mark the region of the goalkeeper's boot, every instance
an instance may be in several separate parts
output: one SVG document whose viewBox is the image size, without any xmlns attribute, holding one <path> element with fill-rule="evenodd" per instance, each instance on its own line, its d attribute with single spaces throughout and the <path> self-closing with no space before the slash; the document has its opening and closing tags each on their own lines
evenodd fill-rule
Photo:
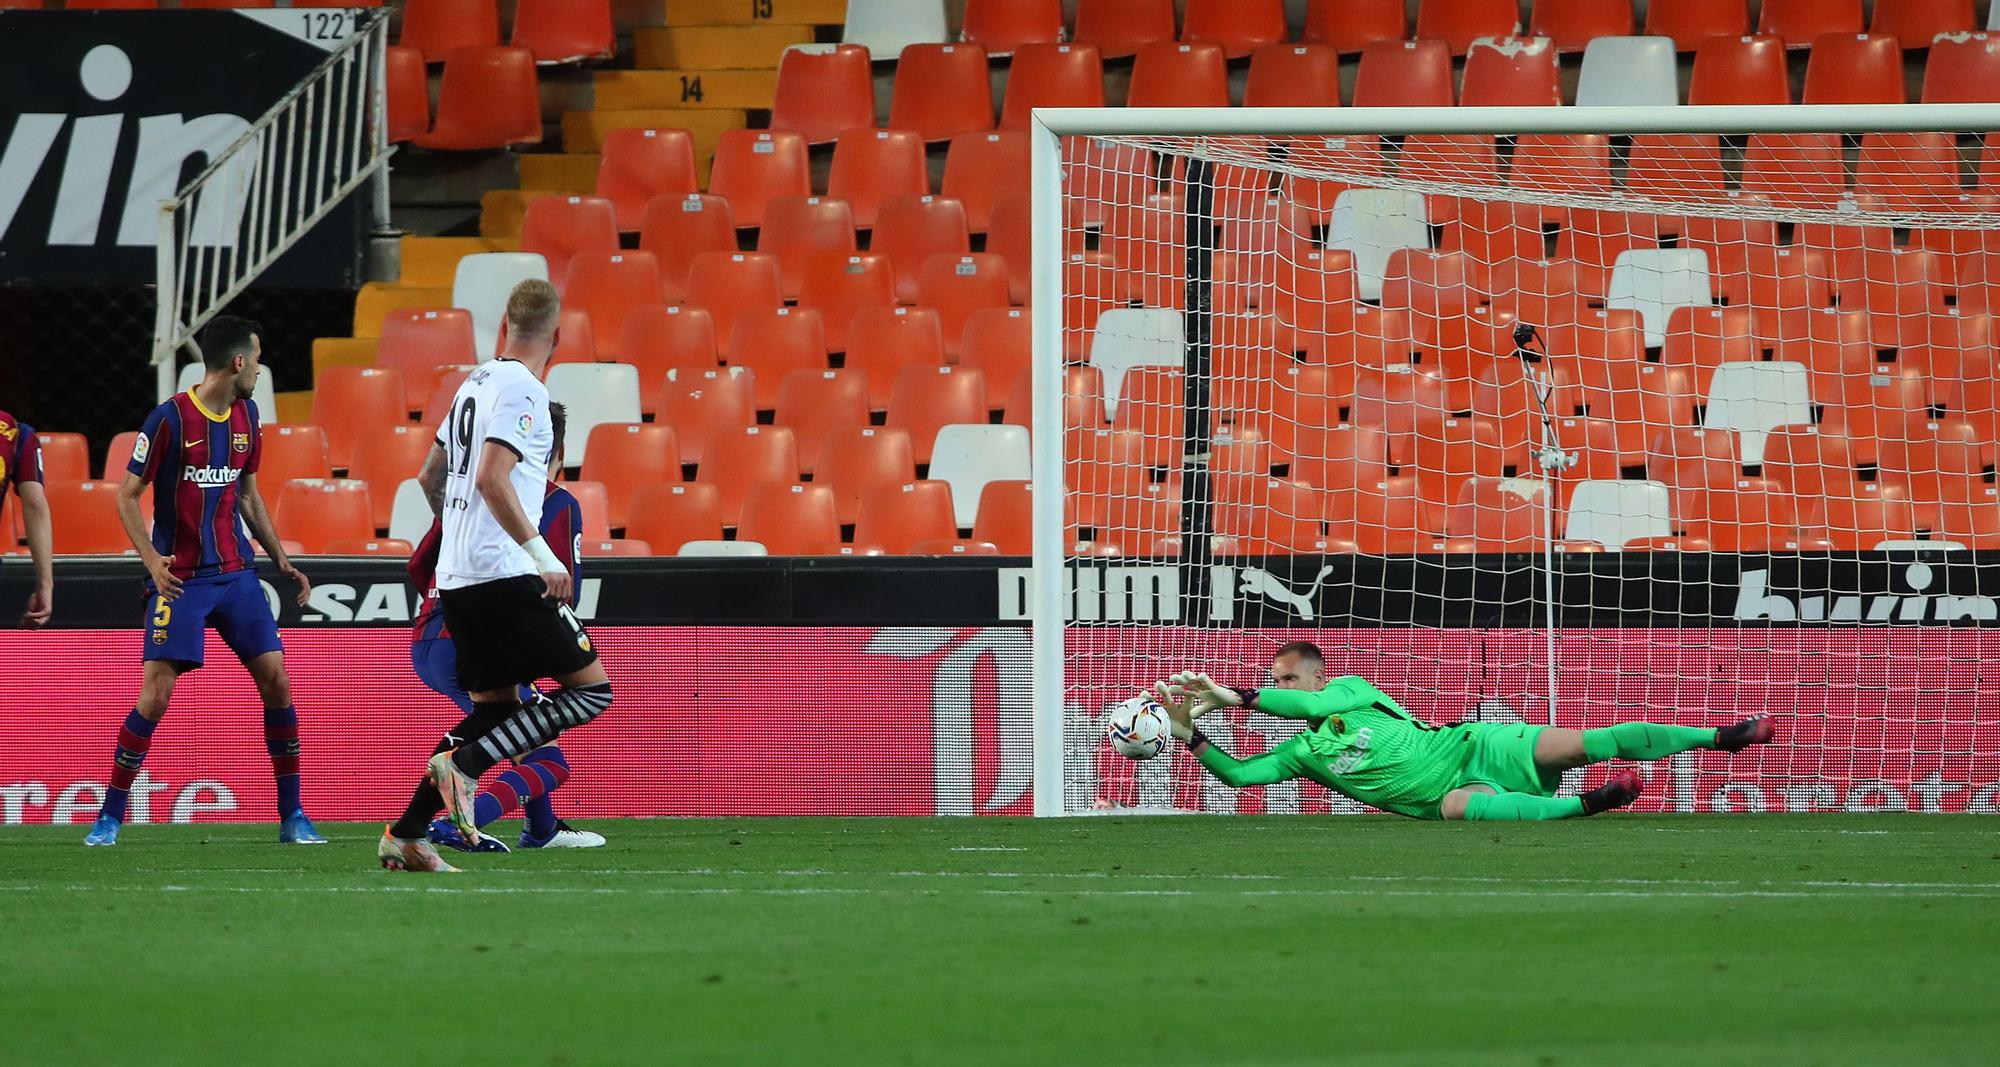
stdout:
<svg viewBox="0 0 2000 1067">
<path fill-rule="evenodd" d="M 279 835 L 279 843 L 312 845 L 328 843 L 328 839 L 318 832 L 311 821 L 302 810 L 296 810 L 282 820 Z"/>
<path fill-rule="evenodd" d="M 546 836 L 534 836 L 525 827 L 519 839 L 519 848 L 592 848 L 605 846 L 606 840 L 602 835 L 593 832 L 575 829 L 562 820 L 558 820 L 552 830 Z"/>
<path fill-rule="evenodd" d="M 481 852 L 506 853 L 510 851 L 507 845 L 495 836 L 482 834 L 477 844 L 469 843 L 453 824 L 447 819 L 436 819 L 430 825 L 427 838 L 432 844 L 464 852 Z"/>
<path fill-rule="evenodd" d="M 1606 784 L 1581 795 L 1585 815 L 1593 815 L 1629 805 L 1639 797 L 1643 790 L 1643 780 L 1635 769 L 1624 768 L 1614 772 Z"/>
<path fill-rule="evenodd" d="M 453 761 L 454 749 L 436 753 L 428 763 L 429 777 L 442 796 L 450 822 L 455 826 L 468 845 L 477 846 L 484 837 L 478 829 L 475 817 L 476 780 L 460 771 Z"/>
<path fill-rule="evenodd" d="M 459 873 L 458 869 L 444 862 L 427 840 L 406 840 L 395 838 L 386 827 L 378 847 L 378 859 L 382 867 L 388 870 L 433 873 Z"/>
<path fill-rule="evenodd" d="M 116 845 L 123 820 L 101 814 L 95 821 L 83 842 L 86 847 L 109 846 Z"/>
<path fill-rule="evenodd" d="M 1735 754 L 1752 745 L 1771 743 L 1775 737 L 1774 723 L 1767 715 L 1757 715 L 1717 730 L 1716 749 Z"/>
</svg>

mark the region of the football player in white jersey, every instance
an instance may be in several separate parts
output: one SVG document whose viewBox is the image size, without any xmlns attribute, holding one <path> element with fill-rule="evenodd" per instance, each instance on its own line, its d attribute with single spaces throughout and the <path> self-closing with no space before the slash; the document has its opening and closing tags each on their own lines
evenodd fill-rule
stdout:
<svg viewBox="0 0 2000 1067">
<path fill-rule="evenodd" d="M 612 702 L 611 684 L 589 638 L 570 608 L 570 573 L 541 536 L 536 522 L 555 445 L 546 388 L 540 379 L 556 347 L 559 299 L 547 281 L 531 280 L 516 286 L 508 301 L 503 352 L 470 374 L 455 397 L 418 479 L 443 523 L 436 579 L 442 611 L 457 648 L 459 682 L 472 698 L 474 710 L 440 742 L 405 814 L 385 831 L 377 851 L 382 864 L 392 870 L 451 871 L 426 840 L 429 822 L 441 806 L 470 845 L 481 840 L 473 812 L 477 780 L 492 765 L 550 743 L 563 731 L 599 716 Z M 559 684 L 546 702 L 522 706 L 517 687 L 545 678 Z"/>
</svg>

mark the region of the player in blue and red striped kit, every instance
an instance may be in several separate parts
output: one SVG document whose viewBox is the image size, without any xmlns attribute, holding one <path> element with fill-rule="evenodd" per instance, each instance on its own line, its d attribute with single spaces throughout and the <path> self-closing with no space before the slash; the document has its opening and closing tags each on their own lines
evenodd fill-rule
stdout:
<svg viewBox="0 0 2000 1067">
<path fill-rule="evenodd" d="M 154 729 L 167 708 L 178 676 L 203 665 L 206 629 L 213 627 L 249 670 L 262 700 L 265 738 L 276 780 L 281 843 L 325 843 L 301 808 L 298 727 L 276 623 L 256 574 L 250 539 L 252 532 L 281 575 L 299 584 L 298 603 L 304 605 L 311 585 L 287 558 L 255 481 L 261 455 L 260 421 L 251 397 L 260 370 L 261 344 L 257 325 L 244 319 L 219 315 L 205 328 L 200 341 L 207 372 L 199 384 L 155 408 L 143 424 L 116 499 L 121 520 L 148 573 L 143 615 L 143 691 L 120 732 L 102 808 L 85 845 L 115 845 L 126 813 L 129 792 L 148 751 Z M 153 489 L 152 534 L 148 535 L 139 502 L 148 485 Z"/>
<path fill-rule="evenodd" d="M 22 616 L 22 627 L 33 629 L 45 626 L 51 617 L 53 587 L 51 521 L 48 503 L 44 490 L 40 439 L 32 427 L 21 422 L 5 411 L 0 411 L 0 496 L 4 496 L 11 484 L 22 505 L 22 516 L 36 577 L 35 585 Z"/>
<path fill-rule="evenodd" d="M 518 846 L 525 848 L 585 848 L 602 846 L 606 839 L 593 832 L 577 830 L 556 816 L 549 795 L 567 780 L 570 768 L 560 748 L 549 743 L 519 757 L 475 798 L 475 821 L 482 828 L 520 807 L 525 819 Z M 458 681 L 456 648 L 446 625 L 434 579 L 442 537 L 442 520 L 436 521 L 414 552 L 407 568 L 412 581 L 425 597 L 413 627 L 412 662 L 418 676 L 431 689 L 452 700 L 468 719 L 474 714 L 474 702 Z M 582 513 L 577 498 L 552 480 L 546 486 L 538 530 L 572 578 L 572 604 L 581 585 L 580 560 Z M 448 819 L 437 819 L 430 826 L 429 841 L 463 851 L 509 851 L 498 839 L 487 834 L 472 846 Z M 566 427 L 566 412 L 561 404 L 550 403 L 550 423 L 556 446 L 550 465 L 552 471 L 562 467 L 562 444 Z M 463 724 L 444 735 L 444 747 L 457 747 Z M 523 686 L 524 705 L 541 698 L 531 687 Z"/>
</svg>

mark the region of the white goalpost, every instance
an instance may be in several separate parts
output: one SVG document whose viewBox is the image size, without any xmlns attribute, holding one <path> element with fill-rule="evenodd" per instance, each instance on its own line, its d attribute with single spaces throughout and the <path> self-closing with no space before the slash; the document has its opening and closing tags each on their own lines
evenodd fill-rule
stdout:
<svg viewBox="0 0 2000 1067">
<path fill-rule="evenodd" d="M 1288 813 L 1362 810 L 1310 783 L 1225 790 L 1179 750 L 1139 764 L 1110 753 L 1100 728 L 1105 710 L 1157 678 L 1194 667 L 1233 685 L 1263 686 L 1273 650 L 1295 639 L 1319 644 L 1331 675 L 1362 674 L 1431 722 L 1483 719 L 1591 727 L 1632 720 L 1716 724 L 1759 711 L 1778 716 L 1783 745 L 1726 766 L 1688 754 L 1653 768 L 1639 811 L 2000 810 L 2000 700 L 1987 665 L 2000 655 L 2000 490 L 1993 471 L 2000 416 L 1994 316 L 2000 307 L 2000 105 L 1802 106 L 1635 108 L 1047 109 L 1034 112 L 1033 630 L 1035 814 L 1149 810 Z M 1278 744 L 1299 725 L 1252 712 L 1203 731 L 1240 757 Z"/>
</svg>

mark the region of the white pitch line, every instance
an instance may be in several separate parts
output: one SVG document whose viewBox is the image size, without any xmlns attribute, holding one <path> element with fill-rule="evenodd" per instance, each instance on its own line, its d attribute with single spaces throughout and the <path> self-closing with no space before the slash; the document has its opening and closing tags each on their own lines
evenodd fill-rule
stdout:
<svg viewBox="0 0 2000 1067">
<path fill-rule="evenodd" d="M 954 846 L 947 850 L 953 852 L 1026 852 L 1026 848 L 1007 846 Z"/>
<path fill-rule="evenodd" d="M 224 886 L 97 886 L 73 884 L 59 887 L 68 892 L 150 892 L 252 894 L 372 894 L 590 896 L 908 896 L 907 891 L 862 887 L 700 887 L 686 889 L 653 887 L 472 886 L 430 885 L 228 887 Z M 1377 890 L 1368 894 L 1377 897 L 1458 898 L 1494 899 L 1507 898 L 1545 899 L 1552 896 L 1580 899 L 1731 899 L 1754 898 L 1799 899 L 1848 899 L 1859 897 L 1890 899 L 2000 899 L 2000 893 L 1890 890 L 1867 889 L 1837 893 L 1797 890 L 1693 890 L 1634 889 L 1616 890 L 1560 889 L 1550 890 L 1434 889 L 1430 890 Z M 1222 890 L 1079 889 L 1056 891 L 987 888 L 971 890 L 969 895 L 1003 897 L 1129 898 L 1148 897 L 1324 898 L 1327 891 L 1310 889 Z M 7 884 L 0 891 L 44 892 L 57 887 Z"/>
</svg>

